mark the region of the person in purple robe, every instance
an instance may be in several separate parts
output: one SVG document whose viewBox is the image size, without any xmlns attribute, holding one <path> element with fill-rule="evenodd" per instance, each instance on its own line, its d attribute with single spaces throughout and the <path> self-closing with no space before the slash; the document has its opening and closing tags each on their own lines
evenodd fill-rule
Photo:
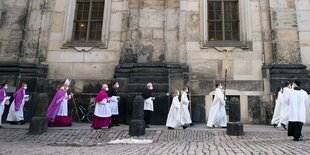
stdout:
<svg viewBox="0 0 310 155">
<path fill-rule="evenodd" d="M 49 127 L 55 127 L 70 126 L 72 125 L 72 121 L 70 117 L 68 115 L 68 100 L 70 100 L 73 96 L 73 94 L 72 93 L 68 94 L 69 84 L 70 86 L 70 81 L 67 79 L 64 84 L 60 89 L 58 89 L 53 99 L 49 105 L 47 112 L 48 124 Z"/>
<path fill-rule="evenodd" d="M 21 125 L 25 123 L 24 121 L 23 110 L 23 109 L 25 102 L 29 100 L 29 95 L 26 95 L 25 92 L 27 88 L 27 84 L 26 83 L 22 83 L 21 87 L 13 94 L 14 100 L 11 104 L 7 118 L 7 121 L 11 123 L 12 124 L 16 124 Z"/>
<path fill-rule="evenodd" d="M 0 128 L 4 128 L 2 126 L 2 116 L 4 111 L 5 105 L 5 104 L 9 104 L 9 101 L 10 97 L 8 96 L 6 96 L 6 90 L 8 89 L 8 85 L 7 83 L 3 83 L 0 88 Z"/>
<path fill-rule="evenodd" d="M 109 89 L 107 84 L 103 84 L 102 89 L 98 94 L 96 98 L 96 104 L 94 114 L 94 116 L 91 127 L 95 129 L 101 129 L 102 127 L 106 127 L 111 128 L 112 126 L 112 120 L 111 116 L 112 116 L 111 112 L 110 101 L 107 93 Z"/>
</svg>

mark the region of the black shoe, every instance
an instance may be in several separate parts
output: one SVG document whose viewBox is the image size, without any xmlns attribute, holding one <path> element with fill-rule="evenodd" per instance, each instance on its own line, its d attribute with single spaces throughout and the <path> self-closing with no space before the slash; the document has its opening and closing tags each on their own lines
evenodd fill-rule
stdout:
<svg viewBox="0 0 310 155">
<path fill-rule="evenodd" d="M 211 126 L 214 128 L 215 128 L 215 125 Z"/>
<path fill-rule="evenodd" d="M 25 123 L 22 119 L 20 122 L 19 120 L 19 125 L 21 125 L 25 124 Z"/>
<path fill-rule="evenodd" d="M 19 124 L 15 121 L 10 122 L 11 125 L 15 125 Z"/>
<path fill-rule="evenodd" d="M 281 122 L 282 127 L 286 130 L 287 130 L 286 125 L 285 125 L 282 123 Z"/>
<path fill-rule="evenodd" d="M 167 128 L 170 130 L 174 130 L 174 128 L 170 127 Z"/>
<path fill-rule="evenodd" d="M 0 128 L 4 128 L 1 126 L 0 124 Z"/>
<path fill-rule="evenodd" d="M 94 130 L 98 130 L 103 128 L 94 128 Z"/>
<path fill-rule="evenodd" d="M 111 123 L 108 127 L 109 129 L 113 127 L 113 125 Z"/>
<path fill-rule="evenodd" d="M 150 126 L 148 125 L 146 125 L 145 128 L 150 128 Z"/>
<path fill-rule="evenodd" d="M 273 127 L 276 128 L 277 126 L 277 124 L 273 124 Z"/>
<path fill-rule="evenodd" d="M 295 138 L 292 140 L 296 141 L 300 141 L 304 140 L 300 137 L 301 138 Z"/>
<path fill-rule="evenodd" d="M 182 126 L 184 130 L 189 126 L 183 125 L 185 126 Z"/>
<path fill-rule="evenodd" d="M 224 126 L 223 126 L 222 128 L 228 128 Z"/>
</svg>

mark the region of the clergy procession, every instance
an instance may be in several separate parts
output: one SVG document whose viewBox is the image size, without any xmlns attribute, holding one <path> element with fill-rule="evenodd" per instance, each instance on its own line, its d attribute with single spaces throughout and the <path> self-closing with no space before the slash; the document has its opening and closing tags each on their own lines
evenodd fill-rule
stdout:
<svg viewBox="0 0 310 155">
<path fill-rule="evenodd" d="M 309 97 L 306 91 L 301 88 L 301 82 L 296 80 L 291 84 L 287 81 L 283 87 L 278 87 L 275 94 L 275 106 L 273 116 L 271 123 L 275 128 L 281 127 L 288 131 L 288 136 L 292 136 L 294 141 L 303 141 L 303 135 L 301 134 L 302 128 L 306 121 L 306 108 L 309 102 Z M 118 120 L 119 110 L 118 106 L 120 98 L 117 91 L 120 86 L 117 81 L 112 81 L 110 86 L 107 84 L 103 84 L 95 99 L 95 108 L 91 125 L 91 128 L 95 129 L 110 128 L 114 126 L 120 126 Z M 72 126 L 72 120 L 68 112 L 70 100 L 74 98 L 74 95 L 70 89 L 70 80 L 67 79 L 61 87 L 56 92 L 48 107 L 46 115 L 48 119 L 48 127 L 59 127 Z M 181 90 L 175 90 L 172 94 L 172 100 L 166 122 L 166 126 L 168 130 L 173 130 L 179 127 L 185 129 L 193 125 L 191 118 L 189 91 L 189 87 L 185 87 Z M 0 91 L 0 117 L 2 117 L 5 105 L 9 106 L 8 115 L 6 121 L 13 125 L 17 124 L 21 125 L 24 124 L 24 105 L 29 99 L 29 95 L 26 94 L 27 87 L 27 83 L 22 83 L 20 88 L 13 94 L 13 100 L 11 104 L 9 103 L 11 97 L 7 95 L 8 83 L 2 83 Z M 227 128 L 226 99 L 225 93 L 221 83 L 216 83 L 215 86 L 213 101 L 210 109 L 206 126 L 209 128 Z M 148 82 L 145 89 L 141 94 L 144 100 L 144 106 L 143 104 L 145 128 L 150 128 L 150 124 L 154 110 L 154 101 L 157 99 L 153 93 L 153 84 Z M 0 127 L 2 127 L 0 121 Z"/>
</svg>

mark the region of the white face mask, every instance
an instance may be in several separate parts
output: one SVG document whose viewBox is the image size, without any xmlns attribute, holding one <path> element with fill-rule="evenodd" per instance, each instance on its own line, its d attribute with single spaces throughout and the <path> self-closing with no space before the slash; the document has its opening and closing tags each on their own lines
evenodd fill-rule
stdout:
<svg viewBox="0 0 310 155">
<path fill-rule="evenodd" d="M 22 87 L 26 90 L 27 88 L 27 86 Z"/>
<path fill-rule="evenodd" d="M 186 89 L 185 92 L 188 93 L 188 89 Z"/>
<path fill-rule="evenodd" d="M 117 84 L 116 83 L 115 88 L 119 88 L 119 84 Z"/>
<path fill-rule="evenodd" d="M 153 90 L 153 86 L 152 86 L 148 88 L 150 89 L 148 90 Z"/>
<path fill-rule="evenodd" d="M 8 89 L 8 86 L 4 86 L 4 89 Z"/>
<path fill-rule="evenodd" d="M 106 91 L 110 90 L 108 89 L 110 88 L 105 88 Z"/>
</svg>

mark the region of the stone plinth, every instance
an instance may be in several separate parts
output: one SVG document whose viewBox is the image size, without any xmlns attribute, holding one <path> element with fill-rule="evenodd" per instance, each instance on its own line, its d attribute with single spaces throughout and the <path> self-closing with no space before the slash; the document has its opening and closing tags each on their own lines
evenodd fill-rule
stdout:
<svg viewBox="0 0 310 155">
<path fill-rule="evenodd" d="M 230 100 L 229 105 L 229 122 L 227 124 L 227 135 L 238 136 L 243 135 L 243 125 L 240 121 L 240 114 L 241 116 L 240 109 L 240 100 L 238 98 L 234 97 L 233 96 Z"/>
<path fill-rule="evenodd" d="M 46 111 L 49 103 L 49 99 L 47 94 L 45 93 L 36 93 L 31 97 L 33 97 L 32 104 L 33 102 L 35 106 L 35 113 L 30 122 L 29 129 L 29 134 L 41 134 L 47 131 L 48 124 L 48 120 L 46 116 Z"/>
<path fill-rule="evenodd" d="M 143 136 L 145 133 L 145 123 L 143 119 L 144 115 L 144 109 L 143 111 L 144 104 L 144 100 L 142 96 L 137 96 L 134 101 L 133 104 L 133 114 L 131 122 L 130 120 L 129 129 L 129 135 L 132 136 Z"/>
</svg>

